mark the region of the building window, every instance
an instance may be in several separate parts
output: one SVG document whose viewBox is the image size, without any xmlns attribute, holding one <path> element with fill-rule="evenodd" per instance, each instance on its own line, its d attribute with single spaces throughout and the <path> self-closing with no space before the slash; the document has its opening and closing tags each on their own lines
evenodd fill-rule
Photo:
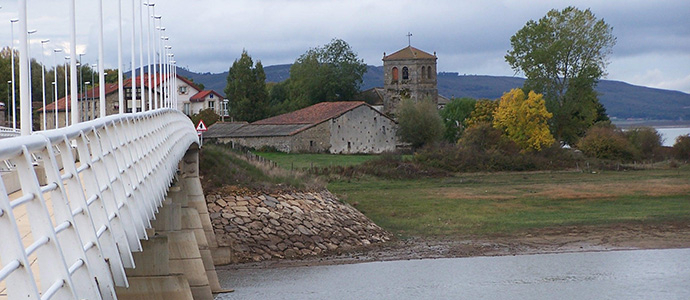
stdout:
<svg viewBox="0 0 690 300">
<path fill-rule="evenodd" d="M 408 80 L 409 78 L 409 71 L 407 67 L 403 67 L 402 72 L 402 79 L 404 80 Z"/>
<path fill-rule="evenodd" d="M 209 101 L 208 104 L 208 108 L 215 110 L 215 101 Z"/>
<path fill-rule="evenodd" d="M 426 67 L 424 66 L 422 66 L 422 73 L 421 71 L 422 77 L 421 75 L 422 79 L 425 79 L 426 73 Z"/>
<path fill-rule="evenodd" d="M 179 89 L 179 94 L 187 94 L 187 86 L 180 86 Z"/>
<path fill-rule="evenodd" d="M 393 82 L 397 82 L 399 79 L 398 69 L 397 67 L 393 67 L 392 72 L 392 77 Z"/>
<path fill-rule="evenodd" d="M 427 78 L 429 79 L 433 79 L 432 74 L 432 69 L 430 65 L 428 68 L 427 66 Z"/>
<path fill-rule="evenodd" d="M 209 98 L 214 98 L 214 96 L 212 92 L 210 95 L 209 93 Z"/>
</svg>

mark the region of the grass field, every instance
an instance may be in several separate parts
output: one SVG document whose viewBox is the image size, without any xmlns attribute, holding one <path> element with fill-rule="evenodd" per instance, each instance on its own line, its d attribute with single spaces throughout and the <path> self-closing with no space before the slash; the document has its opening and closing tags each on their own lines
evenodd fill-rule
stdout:
<svg viewBox="0 0 690 300">
<path fill-rule="evenodd" d="M 388 180 L 369 178 L 358 180 L 330 182 L 328 188 L 343 200 L 353 205 L 385 229 L 406 236 L 467 236 L 491 234 L 510 234 L 532 228 L 541 228 L 565 225 L 587 225 L 638 222 L 686 221 L 690 219 L 690 167 L 684 166 L 678 169 L 588 173 L 570 172 L 501 173 L 485 174 L 464 174 L 442 179 Z"/>
<path fill-rule="evenodd" d="M 369 160 L 376 159 L 377 155 L 354 154 L 348 155 L 322 154 L 307 154 L 293 153 L 271 152 L 254 152 L 258 155 L 275 162 L 281 167 L 285 169 L 302 169 L 314 167 L 321 168 L 321 167 L 338 166 L 348 166 L 360 164 Z"/>
</svg>

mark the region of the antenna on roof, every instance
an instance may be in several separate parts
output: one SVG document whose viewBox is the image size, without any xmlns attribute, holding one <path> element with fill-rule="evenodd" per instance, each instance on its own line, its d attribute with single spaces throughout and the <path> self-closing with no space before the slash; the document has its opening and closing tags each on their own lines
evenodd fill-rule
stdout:
<svg viewBox="0 0 690 300">
<path fill-rule="evenodd" d="M 407 35 L 406 35 L 408 38 L 408 46 L 411 46 L 411 39 L 412 35 L 409 31 Z"/>
</svg>

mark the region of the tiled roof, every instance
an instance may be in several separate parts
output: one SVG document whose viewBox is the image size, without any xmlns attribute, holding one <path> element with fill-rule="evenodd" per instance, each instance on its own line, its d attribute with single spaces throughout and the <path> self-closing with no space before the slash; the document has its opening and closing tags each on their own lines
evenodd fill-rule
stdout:
<svg viewBox="0 0 690 300">
<path fill-rule="evenodd" d="M 229 137 L 232 133 L 236 131 L 240 128 L 248 124 L 247 122 L 217 122 L 210 126 L 209 125 L 208 131 L 204 133 L 204 138 L 208 138 Z"/>
<path fill-rule="evenodd" d="M 211 128 L 216 127 L 215 123 L 204 136 L 207 138 L 218 138 L 227 137 L 231 138 L 254 137 L 288 136 L 295 134 L 312 127 L 312 124 L 298 124 L 264 125 L 252 123 L 241 126 L 230 127 L 226 127 L 227 130 L 221 133 L 216 131 L 211 132 Z"/>
<path fill-rule="evenodd" d="M 86 91 L 86 94 L 82 93 L 78 95 L 78 99 L 81 99 L 86 96 L 88 98 L 99 98 L 100 92 L 98 85 L 97 86 Z M 65 106 L 69 107 L 71 105 L 69 102 L 70 97 L 66 96 L 58 100 L 58 111 L 65 111 Z M 106 83 L 105 88 L 105 94 L 108 95 L 118 90 L 118 83 Z M 196 85 L 185 78 L 178 75 L 177 78 L 188 84 L 194 88 L 200 90 Z M 132 88 L 132 78 L 124 79 L 123 86 L 125 88 Z M 55 107 L 55 102 L 46 105 L 46 110 L 50 112 L 54 111 Z M 147 89 L 149 86 L 148 73 L 144 73 L 144 85 Z M 157 76 L 156 81 L 156 86 L 158 86 L 162 80 L 162 76 Z M 135 78 L 135 84 L 139 87 L 140 80 L 141 76 L 139 76 Z M 43 112 L 42 106 L 40 109 L 36 110 L 36 112 Z"/>
<path fill-rule="evenodd" d="M 204 90 L 190 97 L 190 101 L 193 102 L 200 102 L 205 100 L 205 98 L 211 94 L 213 94 L 217 96 L 218 98 L 222 99 L 223 97 L 218 93 L 213 90 Z"/>
<path fill-rule="evenodd" d="M 341 102 L 322 102 L 293 112 L 257 121 L 251 124 L 262 125 L 276 125 L 299 124 L 310 124 L 314 125 L 330 119 L 335 118 L 353 109 L 362 105 L 366 105 L 366 103 L 361 101 L 343 101 Z"/>
<path fill-rule="evenodd" d="M 81 99 L 85 97 L 90 99 L 93 98 L 100 98 L 100 90 L 99 86 L 97 86 L 88 90 L 84 93 L 78 94 L 78 99 Z M 69 107 L 71 104 L 69 100 L 71 96 L 67 96 L 62 98 L 57 101 L 58 111 L 65 111 L 65 107 Z M 118 89 L 118 83 L 105 83 L 105 95 L 108 95 L 117 91 Z M 55 109 L 55 101 L 46 105 L 45 109 L 49 112 L 53 112 Z M 43 107 L 42 107 L 38 109 L 37 108 L 36 112 L 43 112 Z M 128 79 L 129 82 L 132 79 Z"/>
<path fill-rule="evenodd" d="M 436 59 L 436 56 L 423 51 L 418 49 L 411 46 L 402 49 L 394 53 L 384 57 L 383 60 L 395 60 L 416 59 Z"/>
</svg>

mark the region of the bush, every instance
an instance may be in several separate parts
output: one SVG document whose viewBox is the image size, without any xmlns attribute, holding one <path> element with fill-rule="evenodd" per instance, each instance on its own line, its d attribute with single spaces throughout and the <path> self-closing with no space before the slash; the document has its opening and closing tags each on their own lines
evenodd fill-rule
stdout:
<svg viewBox="0 0 690 300">
<path fill-rule="evenodd" d="M 194 124 L 194 126 L 197 126 L 200 120 L 203 120 L 205 125 L 209 127 L 219 120 L 220 116 L 214 112 L 214 110 L 210 108 L 202 110 L 197 114 L 193 114 L 190 118 Z"/>
<path fill-rule="evenodd" d="M 686 160 L 684 161 L 690 160 L 690 135 L 683 135 L 678 137 L 677 136 L 675 143 L 672 148 L 672 152 L 674 157 L 679 160 Z"/>
<path fill-rule="evenodd" d="M 641 127 L 629 130 L 625 132 L 625 135 L 632 145 L 636 150 L 637 158 L 645 160 L 659 160 L 663 159 L 662 150 L 662 136 L 654 128 L 648 127 Z"/>
<path fill-rule="evenodd" d="M 493 127 L 491 123 L 487 122 L 479 122 L 465 130 L 463 137 L 458 142 L 459 145 L 473 151 L 478 151 L 499 150 L 508 153 L 515 153 L 519 152 L 519 148 L 516 144 L 503 134 L 501 130 Z"/>
<path fill-rule="evenodd" d="M 602 127 L 596 126 L 590 128 L 582 139 L 577 143 L 577 147 L 587 156 L 602 159 L 629 161 L 635 157 L 635 149 L 629 141 L 620 130 L 609 127 Z"/>
<path fill-rule="evenodd" d="M 397 134 L 403 142 L 410 143 L 413 148 L 418 148 L 424 145 L 436 142 L 440 140 L 444 131 L 444 126 L 436 106 L 433 102 L 426 100 L 416 102 L 409 99 L 404 99 L 401 104 L 396 113 L 399 124 Z"/>
</svg>

